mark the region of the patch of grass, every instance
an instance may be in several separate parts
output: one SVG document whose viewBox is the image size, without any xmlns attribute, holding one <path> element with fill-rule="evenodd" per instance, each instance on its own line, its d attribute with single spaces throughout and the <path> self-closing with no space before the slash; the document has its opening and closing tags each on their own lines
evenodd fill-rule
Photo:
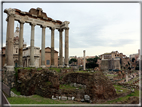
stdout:
<svg viewBox="0 0 142 107">
<path fill-rule="evenodd" d="M 62 68 L 49 68 L 49 70 L 54 70 L 58 72 L 59 73 L 61 69 Z"/>
<path fill-rule="evenodd" d="M 17 91 L 16 88 L 11 88 L 11 92 L 12 91 L 17 95 L 21 95 L 20 92 Z"/>
<path fill-rule="evenodd" d="M 18 69 L 22 69 L 22 67 L 16 67 L 14 68 L 15 72 L 16 81 L 17 81 L 18 75 Z"/>
<path fill-rule="evenodd" d="M 87 71 L 78 71 L 76 72 L 83 73 L 90 73 Z"/>
<path fill-rule="evenodd" d="M 49 81 L 45 82 L 48 84 L 46 85 L 51 85 L 51 82 Z"/>
<path fill-rule="evenodd" d="M 107 76 L 116 77 L 118 75 L 110 74 L 106 74 L 108 75 L 104 75 Z"/>
<path fill-rule="evenodd" d="M 128 98 L 131 96 L 134 96 L 139 97 L 139 90 L 135 89 L 134 93 L 131 93 L 126 96 L 115 99 L 115 100 L 108 101 L 104 104 L 111 104 L 115 102 L 125 101 L 129 99 Z"/>
<path fill-rule="evenodd" d="M 25 67 L 24 69 L 30 70 L 36 68 L 34 67 Z"/>
<path fill-rule="evenodd" d="M 127 96 L 134 96 L 139 97 L 139 90 L 135 89 L 134 93 L 131 93 Z"/>
<path fill-rule="evenodd" d="M 71 67 L 67 67 L 69 68 L 63 68 L 66 69 L 71 69 Z"/>
<path fill-rule="evenodd" d="M 37 68 L 38 71 L 43 69 L 41 68 Z"/>
<path fill-rule="evenodd" d="M 134 83 L 132 82 L 139 79 L 139 77 L 136 77 L 131 80 L 127 82 L 129 84 Z"/>
<path fill-rule="evenodd" d="M 129 91 L 129 89 L 125 88 L 121 87 L 123 86 L 117 85 L 113 85 L 115 89 L 117 89 L 116 93 L 118 94 L 121 93 L 125 93 Z M 119 90 L 124 90 L 121 92 L 117 91 Z"/>
<path fill-rule="evenodd" d="M 115 102 L 125 101 L 128 100 L 129 96 L 123 96 L 125 97 L 121 97 L 114 100 L 108 101 L 104 104 L 111 104 Z"/>
<path fill-rule="evenodd" d="M 45 98 L 38 95 L 34 95 L 29 98 L 28 96 L 27 98 L 21 97 L 9 97 L 7 98 L 11 105 L 12 104 L 73 104 L 76 103 L 74 104 L 80 103 L 82 102 L 69 101 L 55 100 L 53 100 L 49 98 Z"/>
</svg>

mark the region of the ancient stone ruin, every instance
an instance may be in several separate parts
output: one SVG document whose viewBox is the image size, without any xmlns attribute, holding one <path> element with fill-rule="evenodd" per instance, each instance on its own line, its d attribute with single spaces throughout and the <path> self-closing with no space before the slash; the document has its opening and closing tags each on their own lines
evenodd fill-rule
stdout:
<svg viewBox="0 0 142 107">
<path fill-rule="evenodd" d="M 30 96 L 29 95 L 37 94 L 41 96 L 54 99 L 54 98 L 61 97 L 61 99 L 73 98 L 77 101 L 84 101 L 84 99 L 88 99 L 88 102 L 93 101 L 91 102 L 95 102 L 99 100 L 105 100 L 109 99 L 114 98 L 117 96 L 115 89 L 112 84 L 110 80 L 106 77 L 105 77 L 103 73 L 99 72 L 91 73 L 79 73 L 71 72 L 64 74 L 62 78 L 56 73 L 47 69 L 38 70 L 30 69 L 32 70 L 23 69 L 19 69 L 16 75 L 15 76 L 16 82 L 16 86 L 17 90 L 21 92 L 22 95 Z M 61 84 L 62 86 L 67 85 L 75 88 L 72 89 L 68 89 L 66 88 L 62 89 L 60 88 Z"/>
<path fill-rule="evenodd" d="M 55 67 L 54 62 L 54 33 L 56 28 L 59 32 L 60 39 L 59 42 L 59 66 L 62 67 L 63 67 L 63 46 L 62 35 L 64 28 L 65 30 L 65 66 L 68 67 L 69 47 L 69 28 L 68 26 L 70 22 L 66 21 L 63 22 L 59 20 L 55 20 L 47 16 L 47 14 L 40 8 L 35 9 L 33 8 L 30 9 L 29 12 L 24 12 L 18 9 L 14 9 L 8 8 L 10 9 L 5 9 L 4 11 L 7 15 L 6 22 L 7 20 L 7 26 L 6 43 L 5 62 L 4 71 L 7 73 L 4 73 L 8 76 L 4 76 L 7 78 L 6 81 L 3 82 L 8 85 L 9 82 L 13 81 L 13 79 L 8 79 L 11 78 L 12 78 L 14 73 L 14 69 L 13 50 L 13 46 L 14 28 L 14 21 L 18 21 L 20 24 L 19 44 L 19 48 L 18 63 L 18 67 L 23 67 L 23 59 L 22 61 L 23 55 L 23 31 L 24 23 L 29 23 L 31 27 L 30 53 L 30 67 L 35 67 L 34 60 L 34 38 L 35 26 L 37 25 L 41 26 L 42 30 L 42 38 L 41 49 L 41 67 L 44 68 L 45 68 L 45 30 L 47 26 L 51 31 L 51 67 Z"/>
<path fill-rule="evenodd" d="M 33 8 L 30 9 L 29 12 L 24 12 L 18 9 L 14 9 L 8 8 L 10 9 L 5 9 L 4 12 L 8 15 L 6 20 L 7 22 L 7 27 L 6 46 L 6 66 L 7 70 L 12 71 L 14 71 L 14 67 L 13 54 L 12 56 L 13 50 L 13 46 L 14 28 L 14 20 L 18 21 L 20 23 L 20 27 L 19 44 L 19 56 L 18 61 L 19 59 L 18 66 L 19 67 L 23 67 L 23 63 L 22 59 L 23 55 L 23 29 L 24 23 L 29 23 L 31 26 L 31 35 L 30 48 L 31 46 L 30 53 L 30 67 L 35 67 L 34 62 L 34 52 L 33 54 L 34 48 L 34 38 L 35 26 L 37 25 L 41 26 L 42 30 L 42 39 L 41 48 L 42 46 L 41 53 L 41 67 L 45 67 L 45 31 L 46 27 L 50 28 L 51 30 L 51 66 L 54 67 L 54 32 L 56 28 L 59 32 L 60 40 L 59 46 L 60 44 L 59 55 L 60 59 L 59 64 L 61 66 L 63 66 L 63 58 L 62 33 L 65 28 L 65 65 L 68 66 L 69 48 L 69 36 L 69 29 L 68 25 L 69 23 L 70 22 L 66 21 L 63 22 L 59 20 L 55 20 L 47 16 L 45 12 L 40 8 L 35 9 Z"/>
</svg>

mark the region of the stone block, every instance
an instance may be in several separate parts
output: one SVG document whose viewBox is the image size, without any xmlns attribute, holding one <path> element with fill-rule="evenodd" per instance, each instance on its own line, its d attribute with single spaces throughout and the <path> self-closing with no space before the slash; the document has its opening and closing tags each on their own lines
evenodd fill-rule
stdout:
<svg viewBox="0 0 142 107">
<path fill-rule="evenodd" d="M 59 101 L 61 98 L 61 96 L 59 96 Z"/>
<path fill-rule="evenodd" d="M 134 89 L 130 89 L 132 90 L 130 91 L 134 93 Z"/>
<path fill-rule="evenodd" d="M 75 100 L 75 97 L 72 97 L 72 100 Z"/>
<path fill-rule="evenodd" d="M 118 90 L 118 92 L 122 92 L 124 90 Z"/>
<path fill-rule="evenodd" d="M 84 102 L 86 100 L 82 99 L 81 98 L 81 102 Z"/>
<path fill-rule="evenodd" d="M 90 102 L 90 96 L 88 95 L 84 95 L 84 99 L 86 102 Z"/>
<path fill-rule="evenodd" d="M 74 83 L 74 87 L 77 87 L 76 83 Z"/>
<path fill-rule="evenodd" d="M 56 99 L 59 99 L 59 96 L 56 96 Z"/>
<path fill-rule="evenodd" d="M 67 97 L 66 96 L 62 96 L 61 99 L 62 100 L 67 100 Z"/>
<path fill-rule="evenodd" d="M 86 90 L 86 85 L 84 85 L 83 86 Z"/>
<path fill-rule="evenodd" d="M 68 97 L 68 100 L 72 100 L 72 97 Z"/>
<path fill-rule="evenodd" d="M 72 83 L 70 83 L 70 86 L 73 87 L 75 85 Z"/>
<path fill-rule="evenodd" d="M 55 95 L 52 95 L 52 99 L 55 100 L 57 99 L 53 96 Z"/>
</svg>

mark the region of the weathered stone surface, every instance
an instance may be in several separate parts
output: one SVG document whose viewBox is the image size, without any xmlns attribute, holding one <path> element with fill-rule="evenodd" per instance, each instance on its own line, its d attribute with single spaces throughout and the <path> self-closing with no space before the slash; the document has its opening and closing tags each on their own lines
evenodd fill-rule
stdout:
<svg viewBox="0 0 142 107">
<path fill-rule="evenodd" d="M 68 100 L 72 100 L 72 98 L 70 97 L 68 97 Z"/>
<path fill-rule="evenodd" d="M 18 76 L 17 80 L 21 82 L 19 83 L 20 82 L 15 83 L 17 84 L 17 87 L 16 87 L 18 91 L 20 91 L 22 95 L 26 95 L 27 96 L 35 94 L 42 95 L 40 96 L 51 98 L 52 96 L 53 95 L 58 94 L 59 86 L 58 76 L 56 75 L 52 72 L 48 70 L 42 70 L 38 71 L 33 69 L 29 70 L 23 69 L 19 69 L 18 72 Z"/>
<path fill-rule="evenodd" d="M 90 102 L 90 96 L 88 95 L 84 95 L 84 97 L 85 101 Z"/>
<path fill-rule="evenodd" d="M 61 99 L 62 100 L 67 100 L 67 97 L 66 96 L 62 96 Z"/>
<path fill-rule="evenodd" d="M 84 89 L 84 93 L 81 93 L 84 95 L 85 94 L 89 95 L 91 100 L 94 102 L 97 100 L 102 99 L 106 99 L 113 98 L 117 96 L 115 89 L 112 84 L 110 80 L 106 77 L 105 77 L 103 73 L 98 71 L 99 72 L 91 73 L 70 73 L 65 76 L 62 80 L 62 83 L 65 84 L 75 83 L 78 84 L 86 85 L 86 89 Z M 76 95 L 75 96 L 76 98 Z"/>
</svg>

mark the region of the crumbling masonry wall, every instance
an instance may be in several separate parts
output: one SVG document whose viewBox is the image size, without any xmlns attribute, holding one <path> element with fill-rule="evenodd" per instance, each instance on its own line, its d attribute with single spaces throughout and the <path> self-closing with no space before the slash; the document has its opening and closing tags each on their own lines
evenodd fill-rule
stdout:
<svg viewBox="0 0 142 107">
<path fill-rule="evenodd" d="M 114 60 L 110 59 L 112 60 L 102 60 L 101 63 L 101 70 L 106 71 L 104 70 L 115 69 L 119 69 L 120 71 L 120 60 Z"/>
</svg>

